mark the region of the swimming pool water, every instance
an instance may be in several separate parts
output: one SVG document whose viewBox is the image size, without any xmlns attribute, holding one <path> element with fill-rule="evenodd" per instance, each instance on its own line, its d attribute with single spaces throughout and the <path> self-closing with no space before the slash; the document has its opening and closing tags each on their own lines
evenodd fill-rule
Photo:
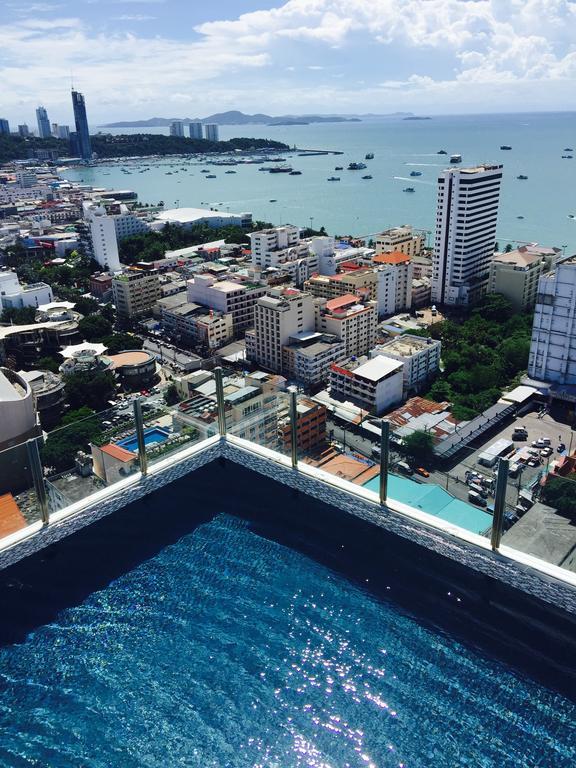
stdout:
<svg viewBox="0 0 576 768">
<path fill-rule="evenodd" d="M 456 498 L 436 484 L 419 482 L 392 474 L 388 475 L 388 497 L 440 518 L 448 522 L 475 533 L 482 534 L 491 528 L 493 516 L 481 509 Z M 370 490 L 379 493 L 379 478 L 375 477 L 363 485 Z"/>
<path fill-rule="evenodd" d="M 101 768 L 179 766 L 230 768 L 493 768 L 573 767 L 574 706 L 570 701 L 420 622 L 301 553 L 258 535 L 247 523 L 223 513 L 160 550 L 27 635 L 22 643 L 0 647 L 0 765 Z"/>
<path fill-rule="evenodd" d="M 166 441 L 169 437 L 169 433 L 162 429 L 154 427 L 144 431 L 144 441 L 146 446 L 155 444 L 159 444 Z M 131 452 L 137 453 L 138 449 L 138 443 L 136 435 L 133 435 L 118 442 L 117 445 Z"/>
</svg>

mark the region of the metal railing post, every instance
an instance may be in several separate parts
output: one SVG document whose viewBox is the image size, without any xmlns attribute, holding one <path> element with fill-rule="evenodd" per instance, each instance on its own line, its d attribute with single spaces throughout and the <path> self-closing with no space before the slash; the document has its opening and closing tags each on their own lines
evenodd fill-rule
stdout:
<svg viewBox="0 0 576 768">
<path fill-rule="evenodd" d="M 380 503 L 385 504 L 387 500 L 388 472 L 389 470 L 389 436 L 390 426 L 388 421 L 382 420 L 381 425 L 380 454 L 380 476 L 379 481 Z"/>
<path fill-rule="evenodd" d="M 297 422 L 297 391 L 290 391 L 290 419 L 291 441 L 291 458 L 292 468 L 297 468 L 298 462 L 298 446 L 297 441 L 298 437 Z"/>
<path fill-rule="evenodd" d="M 141 399 L 139 398 L 134 401 L 134 417 L 136 432 L 138 447 L 138 451 L 140 471 L 143 476 L 147 474 L 148 465 L 146 451 L 143 420 L 141 403 Z"/>
<path fill-rule="evenodd" d="M 491 534 L 491 547 L 495 552 L 499 548 L 503 532 L 504 517 L 509 466 L 508 460 L 504 459 L 500 459 L 498 466 L 496 484 L 493 520 Z"/>
<path fill-rule="evenodd" d="M 216 367 L 214 370 L 216 389 L 217 409 L 218 419 L 219 435 L 222 437 L 226 435 L 226 420 L 223 383 L 223 375 L 221 367 Z"/>
<path fill-rule="evenodd" d="M 34 488 L 41 513 L 42 522 L 45 526 L 49 524 L 49 515 L 48 502 L 38 444 L 38 438 L 27 440 L 27 451 Z"/>
</svg>

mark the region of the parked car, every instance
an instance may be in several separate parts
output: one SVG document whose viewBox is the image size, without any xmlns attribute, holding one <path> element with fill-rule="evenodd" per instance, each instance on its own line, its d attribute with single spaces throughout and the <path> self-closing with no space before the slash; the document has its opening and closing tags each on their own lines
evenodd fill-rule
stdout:
<svg viewBox="0 0 576 768">
<path fill-rule="evenodd" d="M 528 437 L 528 430 L 524 427 L 516 427 L 513 431 L 512 440 L 526 440 Z"/>
<path fill-rule="evenodd" d="M 537 448 L 539 449 L 545 447 L 547 443 L 545 442 L 543 438 L 538 438 L 538 439 L 532 442 L 531 444 L 533 448 Z"/>
<path fill-rule="evenodd" d="M 429 478 L 431 473 L 426 470 L 426 469 L 422 467 L 419 467 L 415 469 L 415 473 L 425 478 Z"/>
<path fill-rule="evenodd" d="M 468 494 L 468 500 L 472 503 L 478 506 L 485 507 L 487 503 L 486 499 L 481 496 L 477 491 L 470 490 Z"/>
<path fill-rule="evenodd" d="M 566 449 L 566 445 L 563 443 L 561 443 L 558 445 L 557 452 L 561 453 L 565 451 Z"/>
<path fill-rule="evenodd" d="M 402 472 L 407 475 L 412 475 L 413 471 L 411 467 L 405 462 L 403 461 L 399 461 L 396 466 Z"/>
<path fill-rule="evenodd" d="M 547 446 L 540 451 L 540 455 L 545 458 L 548 457 L 553 454 L 553 450 L 551 446 Z"/>
</svg>

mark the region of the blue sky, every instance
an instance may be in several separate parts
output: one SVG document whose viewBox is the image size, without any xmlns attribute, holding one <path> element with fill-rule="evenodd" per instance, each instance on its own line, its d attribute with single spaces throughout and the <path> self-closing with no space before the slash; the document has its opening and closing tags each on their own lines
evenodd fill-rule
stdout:
<svg viewBox="0 0 576 768">
<path fill-rule="evenodd" d="M 86 96 L 91 123 L 158 116 L 201 117 L 220 110 L 262 111 L 272 114 L 315 112 L 359 113 L 407 110 L 423 114 L 576 109 L 576 0 L 236 0 L 202 0 L 0 0 L 0 116 L 34 125 L 34 108 L 43 102 L 52 121 L 71 122 L 69 95 L 70 75 Z"/>
</svg>

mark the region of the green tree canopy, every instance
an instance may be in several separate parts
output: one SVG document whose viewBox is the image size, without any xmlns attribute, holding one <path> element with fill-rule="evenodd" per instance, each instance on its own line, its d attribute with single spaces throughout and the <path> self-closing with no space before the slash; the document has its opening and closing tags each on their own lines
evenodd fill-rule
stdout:
<svg viewBox="0 0 576 768">
<path fill-rule="evenodd" d="M 417 430 L 403 438 L 403 449 L 408 459 L 416 464 L 426 464 L 433 460 L 434 456 L 434 443 L 433 436 L 429 433 L 421 430 Z"/>
<path fill-rule="evenodd" d="M 112 324 L 100 315 L 88 315 L 80 320 L 78 324 L 78 328 L 84 339 L 90 342 L 100 342 L 112 333 Z"/>
<path fill-rule="evenodd" d="M 127 333 L 114 333 L 102 339 L 102 343 L 106 345 L 108 354 L 113 355 L 125 350 L 140 350 L 143 346 L 143 341 L 140 337 Z"/>
<path fill-rule="evenodd" d="M 66 377 L 65 388 L 67 400 L 72 409 L 79 409 L 85 406 L 96 411 L 101 411 L 108 407 L 108 401 L 112 399 L 115 393 L 115 380 L 113 374 L 108 371 L 90 371 L 86 372 L 76 373 Z"/>
</svg>

